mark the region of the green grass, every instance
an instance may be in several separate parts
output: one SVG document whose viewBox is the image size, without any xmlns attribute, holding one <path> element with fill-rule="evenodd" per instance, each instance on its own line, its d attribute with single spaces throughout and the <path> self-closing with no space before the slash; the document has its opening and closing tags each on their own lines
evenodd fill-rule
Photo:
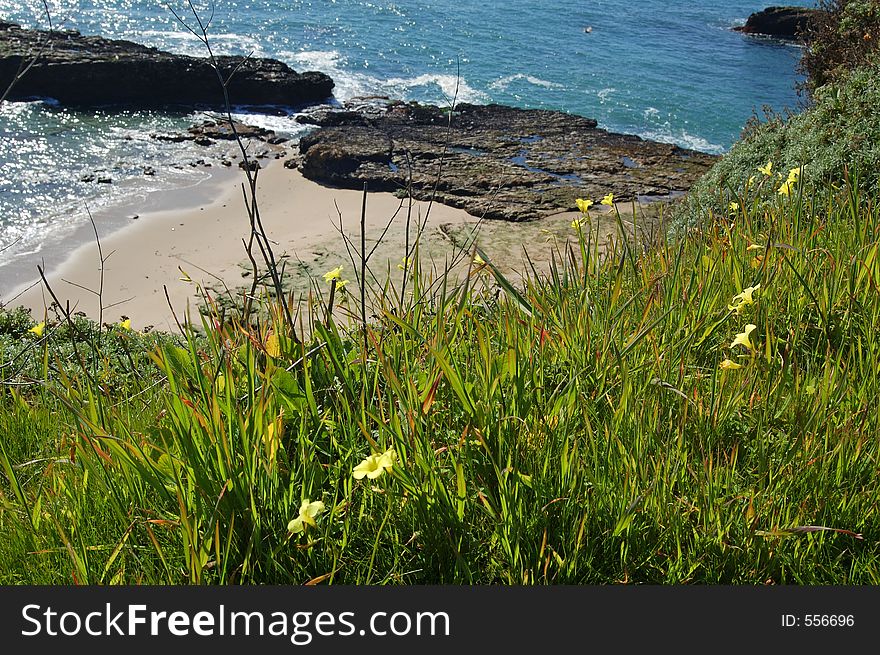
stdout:
<svg viewBox="0 0 880 655">
<path fill-rule="evenodd" d="M 549 272 L 531 271 L 517 290 L 488 265 L 475 265 L 466 281 L 435 277 L 415 266 L 403 305 L 377 291 L 365 337 L 359 324 L 330 321 L 321 294 L 311 298 L 309 341 L 302 344 L 268 299 L 262 325 L 205 320 L 201 330 L 147 344 L 133 332 L 94 329 L 79 349 L 94 359 L 35 345 L 22 316 L 3 357 L 27 345 L 32 387 L 0 385 L 0 490 L 0 583 L 331 583 L 362 584 L 473 583 L 531 584 L 592 583 L 874 584 L 880 581 L 877 478 L 880 453 L 880 274 L 878 198 L 850 182 L 836 186 L 803 182 L 790 197 L 737 186 L 738 209 L 657 248 L 626 251 L 619 245 L 599 260 L 587 233 L 575 232 Z M 390 449 L 398 459 L 377 478 L 354 479 L 352 472 L 366 457 Z M 312 526 L 294 534 L 287 529 L 305 500 L 325 504 Z M 729 310 L 737 293 L 760 284 L 751 304 Z M 750 323 L 753 350 L 729 344 Z M 729 358 L 741 369 L 719 368 Z"/>
</svg>

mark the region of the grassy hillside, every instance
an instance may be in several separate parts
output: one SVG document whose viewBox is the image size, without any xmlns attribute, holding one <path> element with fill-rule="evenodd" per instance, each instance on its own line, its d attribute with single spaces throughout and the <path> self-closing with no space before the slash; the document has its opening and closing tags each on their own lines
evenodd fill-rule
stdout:
<svg viewBox="0 0 880 655">
<path fill-rule="evenodd" d="M 299 343 L 279 312 L 261 326 L 204 322 L 204 335 L 150 349 L 155 366 L 138 385 L 113 383 L 19 330 L 27 361 L 49 373 L 50 383 L 29 387 L 0 386 L 3 480 L 0 582 L 125 582 L 226 583 L 233 582 L 456 583 L 875 583 L 880 581 L 877 477 L 880 387 L 880 272 L 877 198 L 852 185 L 798 184 L 796 193 L 761 204 L 739 188 L 740 207 L 702 232 L 648 251 L 617 250 L 599 261 L 585 227 L 576 225 L 551 275 L 531 274 L 519 293 L 478 259 L 467 281 L 430 286 L 417 267 L 410 273 L 413 296 L 402 305 L 388 301 L 365 333 L 316 319 L 311 343 Z M 105 346 L 137 336 L 115 327 L 101 334 Z"/>
</svg>

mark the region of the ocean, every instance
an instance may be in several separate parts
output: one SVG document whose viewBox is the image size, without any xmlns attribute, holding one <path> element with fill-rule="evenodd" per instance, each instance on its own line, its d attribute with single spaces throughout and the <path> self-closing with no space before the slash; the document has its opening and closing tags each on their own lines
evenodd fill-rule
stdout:
<svg viewBox="0 0 880 655">
<path fill-rule="evenodd" d="M 770 39 L 745 36 L 730 29 L 767 4 L 740 0 L 667 1 L 653 0 L 530 0 L 441 2 L 428 0 L 218 0 L 194 3 L 203 18 L 212 16 L 208 34 L 216 53 L 275 57 L 299 70 L 321 70 L 336 80 L 335 99 L 374 95 L 444 104 L 452 102 L 501 103 L 530 108 L 550 108 L 596 118 L 601 127 L 712 153 L 724 153 L 738 137 L 745 122 L 765 106 L 781 111 L 801 105 L 796 89 L 799 47 Z M 0 109 L 0 293 L 21 281 L 9 274 L 15 261 L 67 243 L 88 218 L 86 212 L 133 202 L 158 189 L 196 185 L 211 174 L 198 160 L 207 155 L 186 145 L 158 141 L 149 135 L 184 129 L 204 116 L 141 112 L 75 112 L 48 101 L 4 104 Z M 106 37 L 127 39 L 186 54 L 205 55 L 203 45 L 178 22 L 168 6 L 189 17 L 188 3 L 177 0 L 48 0 L 53 26 Z M 45 29 L 42 1 L 0 0 L 0 19 Z M 295 138 L 304 131 L 293 116 L 246 115 L 248 120 Z M 814 2 L 789 0 L 785 4 L 811 6 Z"/>
</svg>

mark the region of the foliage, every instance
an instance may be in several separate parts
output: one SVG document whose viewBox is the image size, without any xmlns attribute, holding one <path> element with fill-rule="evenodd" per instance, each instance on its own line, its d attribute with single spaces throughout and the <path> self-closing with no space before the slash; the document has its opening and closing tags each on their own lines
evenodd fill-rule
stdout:
<svg viewBox="0 0 880 655">
<path fill-rule="evenodd" d="M 679 211 L 679 223 L 690 225 L 707 211 L 725 212 L 728 204 L 725 198 L 735 195 L 748 186 L 751 178 L 764 179 L 757 169 L 771 160 L 783 175 L 791 168 L 803 166 L 802 176 L 805 181 L 818 184 L 841 184 L 846 171 L 858 172 L 862 188 L 869 192 L 877 188 L 880 168 L 880 60 L 853 71 L 835 83 L 816 89 L 813 106 L 799 114 L 787 117 L 771 114 L 764 123 L 755 124 L 709 172 L 695 184 Z M 777 189 L 775 185 L 764 184 L 762 198 L 771 199 Z"/>
<path fill-rule="evenodd" d="M 604 251 L 591 237 L 589 207 L 547 274 L 532 270 L 517 288 L 500 275 L 483 251 L 463 279 L 430 275 L 414 255 L 405 295 L 387 285 L 375 293 L 371 323 L 337 321 L 320 294 L 311 299 L 309 339 L 295 333 L 275 299 L 262 297 L 269 320 L 252 325 L 206 316 L 200 333 L 188 328 L 184 344 L 158 343 L 151 356 L 166 381 L 144 399 L 76 374 L 77 362 L 60 362 L 50 384 L 28 400 L 13 387 L 0 387 L 0 429 L 3 433 L 0 582 L 175 583 L 725 583 L 876 584 L 880 579 L 877 489 L 880 377 L 880 213 L 876 195 L 865 194 L 853 178 L 838 187 L 801 178 L 785 196 L 732 185 L 731 208 L 680 240 L 641 250 L 620 242 Z"/>
<path fill-rule="evenodd" d="M 817 13 L 815 19 L 811 21 L 803 38 L 807 45 L 800 63 L 800 69 L 807 76 L 806 89 L 812 93 L 820 87 L 840 79 L 851 71 L 866 64 L 880 41 L 880 2 L 876 0 L 822 0 L 819 7 L 825 11 Z"/>
</svg>

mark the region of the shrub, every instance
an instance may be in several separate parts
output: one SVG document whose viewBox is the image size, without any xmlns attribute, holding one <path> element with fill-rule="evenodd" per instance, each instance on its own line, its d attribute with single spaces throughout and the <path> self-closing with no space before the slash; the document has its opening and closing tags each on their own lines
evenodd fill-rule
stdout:
<svg viewBox="0 0 880 655">
<path fill-rule="evenodd" d="M 822 86 L 865 64 L 880 39 L 880 0 L 822 0 L 819 6 L 826 11 L 820 12 L 802 36 L 808 44 L 801 61 L 800 69 L 808 77 L 804 87 L 811 93 Z"/>
<path fill-rule="evenodd" d="M 805 166 L 800 180 L 805 183 L 840 183 L 846 171 L 858 172 L 865 190 L 876 190 L 880 163 L 880 57 L 873 56 L 868 63 L 850 72 L 834 83 L 817 88 L 814 93 L 814 105 L 800 114 L 788 117 L 771 115 L 763 122 L 751 125 L 737 144 L 702 178 L 696 183 L 678 212 L 679 224 L 693 225 L 705 210 L 726 211 L 729 202 L 744 200 L 738 190 L 756 187 L 748 184 L 750 178 L 763 179 L 757 168 L 771 160 L 775 169 L 784 175 L 793 167 Z M 764 184 L 760 192 L 750 200 L 771 200 L 779 184 Z"/>
</svg>

